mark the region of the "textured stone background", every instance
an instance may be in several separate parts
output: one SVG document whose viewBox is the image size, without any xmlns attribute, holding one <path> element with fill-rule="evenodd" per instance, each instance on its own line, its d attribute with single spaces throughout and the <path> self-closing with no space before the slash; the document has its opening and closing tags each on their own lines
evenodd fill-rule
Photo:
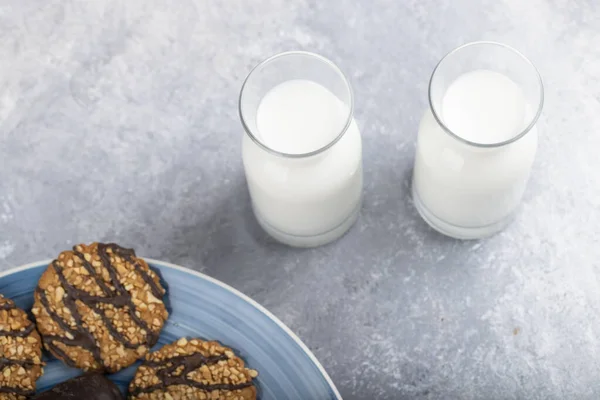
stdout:
<svg viewBox="0 0 600 400">
<path fill-rule="evenodd" d="M 203 271 L 244 291 L 278 315 L 314 350 L 346 399 L 591 399 L 600 398 L 600 156 L 600 74 L 600 9 L 595 0 L 251 0 L 2 0 L 0 10 L 0 269 L 51 257 L 78 241 L 113 240 L 138 249 L 138 253 Z M 418 121 L 426 105 L 426 85 L 432 68 L 444 53 L 463 43 L 479 39 L 503 41 L 520 49 L 537 64 L 546 83 L 546 108 L 539 125 L 541 143 L 531 184 L 518 219 L 503 233 L 481 242 L 458 242 L 433 233 L 414 212 L 408 190 Z M 248 70 L 264 57 L 292 48 L 316 51 L 334 60 L 350 76 L 356 93 L 356 117 L 363 132 L 366 193 L 361 219 L 348 235 L 333 245 L 303 252 L 278 245 L 261 232 L 251 214 L 240 158 L 241 129 L 236 112 L 237 93 Z"/>
</svg>

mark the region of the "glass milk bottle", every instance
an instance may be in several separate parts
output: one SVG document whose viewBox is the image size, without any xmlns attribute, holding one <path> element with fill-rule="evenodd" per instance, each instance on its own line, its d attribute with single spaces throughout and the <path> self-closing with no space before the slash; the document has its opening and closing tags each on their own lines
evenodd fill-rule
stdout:
<svg viewBox="0 0 600 400">
<path fill-rule="evenodd" d="M 442 59 L 433 72 L 429 86 L 429 108 L 420 122 L 412 188 L 414 202 L 420 214 L 433 228 L 446 235 L 463 239 L 473 239 L 488 236 L 501 230 L 510 222 L 523 196 L 537 149 L 538 134 L 535 125 L 541 112 L 543 103 L 543 85 L 538 72 L 532 63 L 520 53 L 508 46 L 492 42 L 475 42 L 457 48 Z"/>
<path fill-rule="evenodd" d="M 239 103 L 240 117 L 245 130 L 243 138 L 243 162 L 254 213 L 261 226 L 275 239 L 291 246 L 308 247 L 323 245 L 340 237 L 355 223 L 361 207 L 362 191 L 362 146 L 360 132 L 353 118 L 353 95 L 349 82 L 341 71 L 330 61 L 318 55 L 304 52 L 288 52 L 271 57 L 257 66 L 246 79 L 241 91 Z"/>
</svg>

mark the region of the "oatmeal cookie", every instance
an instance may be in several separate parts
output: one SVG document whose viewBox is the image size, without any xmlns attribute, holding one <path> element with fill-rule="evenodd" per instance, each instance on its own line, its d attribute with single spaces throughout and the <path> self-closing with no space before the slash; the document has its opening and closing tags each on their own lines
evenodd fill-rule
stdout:
<svg viewBox="0 0 600 400">
<path fill-rule="evenodd" d="M 158 276 L 151 270 L 143 259 L 136 257 L 134 251 L 114 244 L 94 243 L 88 246 L 82 244 L 74 247 L 72 251 L 64 251 L 49 266 L 40 279 L 34 296 L 35 302 L 32 311 L 36 318 L 38 329 L 43 338 L 44 346 L 55 356 L 69 366 L 89 371 L 115 372 L 132 364 L 138 359 L 143 357 L 157 341 L 168 314 L 162 299 L 165 293 Z"/>
<path fill-rule="evenodd" d="M 255 370 L 246 368 L 243 360 L 236 356 L 232 350 L 215 341 L 204 341 L 200 339 L 189 339 L 182 338 L 176 342 L 165 346 L 159 350 L 148 355 L 143 363 L 138 369 L 129 387 L 129 400 L 136 400 L 205 400 L 255 400 L 258 394 L 252 380 L 259 375 Z"/>
<path fill-rule="evenodd" d="M 29 320 L 26 312 L 16 307 L 15 302 L 0 295 L 0 400 L 23 400 L 35 393 L 36 381 L 43 373 L 43 364 L 41 360 L 42 352 L 41 346 L 42 342 L 33 322 Z"/>
</svg>

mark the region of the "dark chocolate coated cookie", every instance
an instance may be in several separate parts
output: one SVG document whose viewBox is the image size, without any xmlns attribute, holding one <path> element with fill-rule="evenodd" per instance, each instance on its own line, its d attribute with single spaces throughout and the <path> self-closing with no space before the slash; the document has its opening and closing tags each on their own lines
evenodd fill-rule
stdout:
<svg viewBox="0 0 600 400">
<path fill-rule="evenodd" d="M 87 374 L 73 378 L 57 385 L 51 389 L 36 396 L 31 400 L 122 400 L 126 399 L 120 392 L 116 385 L 103 375 L 95 373 L 89 373 Z"/>
</svg>

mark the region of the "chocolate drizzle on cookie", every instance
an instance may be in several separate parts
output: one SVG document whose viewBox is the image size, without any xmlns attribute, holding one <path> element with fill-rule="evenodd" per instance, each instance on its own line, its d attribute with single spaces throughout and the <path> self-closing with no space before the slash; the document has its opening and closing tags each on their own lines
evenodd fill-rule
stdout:
<svg viewBox="0 0 600 400">
<path fill-rule="evenodd" d="M 73 254 L 80 259 L 83 267 L 94 280 L 102 292 L 101 296 L 93 295 L 72 285 L 66 278 L 62 268 L 56 259 L 51 264 L 65 292 L 63 299 L 64 306 L 68 309 L 75 323 L 74 327 L 68 323 L 52 309 L 44 290 L 38 287 L 36 291 L 43 306 L 53 321 L 65 332 L 65 336 L 58 336 L 48 335 L 44 337 L 46 345 L 68 365 L 74 367 L 76 363 L 55 343 L 61 343 L 68 346 L 77 346 L 89 351 L 100 366 L 104 368 L 100 347 L 95 337 L 84 325 L 83 318 L 77 307 L 77 301 L 81 302 L 99 316 L 107 330 L 114 339 L 128 349 L 137 349 L 143 345 L 151 347 L 158 341 L 158 335 L 139 315 L 134 304 L 130 293 L 123 285 L 119 279 L 119 275 L 108 254 L 112 253 L 128 262 L 149 286 L 152 293 L 157 299 L 162 299 L 164 293 L 147 272 L 139 265 L 133 250 L 123 248 L 115 244 L 103 244 L 99 243 L 97 248 L 102 266 L 108 273 L 111 284 L 107 284 L 86 257 L 74 247 Z M 132 321 L 139 326 L 146 336 L 146 343 L 132 343 L 117 328 L 106 314 L 101 305 L 111 305 L 115 308 L 125 308 Z"/>
<path fill-rule="evenodd" d="M 83 326 L 83 320 L 75 304 L 75 300 L 69 296 L 63 300 L 65 304 L 75 321 L 76 325 L 75 330 L 66 322 L 51 308 L 44 290 L 38 287 L 36 291 L 43 306 L 50 316 L 66 334 L 66 337 L 51 335 L 45 335 L 44 340 L 46 345 L 49 349 L 60 357 L 69 367 L 77 367 L 71 359 L 55 342 L 59 342 L 69 346 L 78 346 L 86 350 L 90 351 L 97 362 L 102 365 L 100 350 L 93 335 Z M 52 266 L 56 266 L 55 261 Z"/>
<path fill-rule="evenodd" d="M 0 330 L 0 336 L 21 337 L 27 337 L 35 328 L 34 324 L 30 323 L 25 329 L 18 331 L 10 331 Z"/>
<path fill-rule="evenodd" d="M 7 310 L 5 311 L 11 310 L 16 308 L 16 306 L 13 301 L 8 301 L 0 305 L 0 310 Z"/>
<path fill-rule="evenodd" d="M 22 360 L 10 359 L 2 357 L 0 359 L 0 369 L 11 365 L 28 366 L 32 366 L 36 364 L 33 361 L 29 360 Z"/>
<path fill-rule="evenodd" d="M 29 368 L 33 367 L 37 364 L 31 359 L 24 358 L 18 359 L 4 357 L 0 357 L 0 371 L 2 371 L 15 365 L 25 368 Z M 29 324 L 19 330 L 0 330 L 0 336 L 15 338 L 26 338 L 35 330 L 35 326 L 31 321 Z M 35 389 L 25 389 L 21 387 L 9 386 L 4 386 L 0 385 L 0 393 L 7 393 L 19 396 L 30 396 L 35 393 Z M 18 308 L 12 300 L 4 298 L 0 294 L 0 299 L 5 300 L 0 306 L 0 310 L 10 312 Z M 19 356 L 15 353 L 15 357 Z M 18 345 L 14 344 L 15 348 Z M 21 352 L 23 349 L 21 345 L 21 347 Z"/>
<path fill-rule="evenodd" d="M 21 330 L 0 330 L 0 336 L 15 337 L 19 337 L 23 338 L 28 336 L 35 328 L 34 324 L 30 322 L 25 328 L 21 328 Z M 17 308 L 15 304 L 12 300 L 2 297 L 0 298 L 6 301 L 0 305 L 0 311 L 9 311 L 13 310 Z"/>
<path fill-rule="evenodd" d="M 16 395 L 21 396 L 31 396 L 35 394 L 35 390 L 30 390 L 14 387 L 8 387 L 0 386 L 0 393 L 7 393 Z"/>
<path fill-rule="evenodd" d="M 142 366 L 157 368 L 156 376 L 162 381 L 158 384 L 145 387 L 136 387 L 130 391 L 130 396 L 136 396 L 143 393 L 150 393 L 159 390 L 166 390 L 168 386 L 176 385 L 180 385 L 197 388 L 201 390 L 209 392 L 217 390 L 230 391 L 243 389 L 253 385 L 251 382 L 236 384 L 204 384 L 188 378 L 187 375 L 191 372 L 205 365 L 212 365 L 228 359 L 227 355 L 222 355 L 207 357 L 200 353 L 194 353 L 190 355 L 180 356 L 176 356 L 160 361 L 145 361 Z M 179 373 L 176 372 L 183 366 L 183 370 Z"/>
<path fill-rule="evenodd" d="M 35 365 L 34 361 L 27 360 L 22 360 L 10 359 L 2 357 L 0 360 L 0 370 L 4 369 L 5 367 L 9 367 L 13 365 L 18 365 L 24 367 L 30 367 Z M 25 396 L 31 396 L 36 392 L 33 389 L 29 390 L 17 387 L 9 386 L 0 386 L 0 393 L 11 393 L 16 395 Z"/>
</svg>

